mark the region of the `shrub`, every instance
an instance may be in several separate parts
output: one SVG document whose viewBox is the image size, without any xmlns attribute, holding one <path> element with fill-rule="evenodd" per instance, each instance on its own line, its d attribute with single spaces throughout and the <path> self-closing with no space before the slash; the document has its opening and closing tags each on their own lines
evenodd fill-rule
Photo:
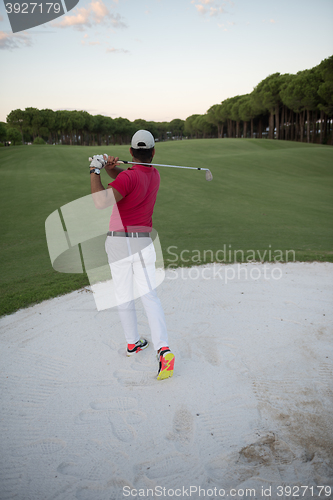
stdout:
<svg viewBox="0 0 333 500">
<path fill-rule="evenodd" d="M 40 137 L 36 137 L 33 142 L 34 145 L 44 145 L 47 143 Z"/>
</svg>

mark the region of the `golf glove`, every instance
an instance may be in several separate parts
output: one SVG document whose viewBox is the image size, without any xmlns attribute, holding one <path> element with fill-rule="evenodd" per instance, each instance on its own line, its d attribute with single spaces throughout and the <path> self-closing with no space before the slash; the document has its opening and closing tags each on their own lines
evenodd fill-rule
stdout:
<svg viewBox="0 0 333 500">
<path fill-rule="evenodd" d="M 93 158 L 93 160 L 97 160 L 99 162 L 99 166 L 90 164 L 98 168 L 102 168 L 106 166 L 107 161 L 104 157 L 103 155 L 94 155 Z M 105 155 L 106 157 L 108 156 L 106 155 Z"/>
<path fill-rule="evenodd" d="M 90 167 L 92 167 L 100 169 L 104 167 L 106 162 L 105 161 L 103 165 L 101 161 L 94 157 L 91 162 L 90 165 Z"/>
</svg>

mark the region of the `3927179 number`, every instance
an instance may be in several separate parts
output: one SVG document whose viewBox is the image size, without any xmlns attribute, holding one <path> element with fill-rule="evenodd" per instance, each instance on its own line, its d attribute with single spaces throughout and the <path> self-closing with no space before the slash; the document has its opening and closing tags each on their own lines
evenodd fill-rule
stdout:
<svg viewBox="0 0 333 500">
<path fill-rule="evenodd" d="M 278 486 L 276 493 L 278 497 L 286 497 L 299 498 L 303 497 L 307 494 L 315 498 L 326 498 L 331 496 L 332 490 L 330 486 L 323 486 L 317 485 L 316 487 L 312 486 Z"/>
<path fill-rule="evenodd" d="M 21 3 L 23 4 L 17 3 L 6 3 L 5 6 L 7 14 L 33 14 L 34 12 L 43 13 L 43 12 L 48 14 L 51 13 L 59 14 L 62 6 L 58 3 L 44 3 L 46 4 L 40 3 Z"/>
</svg>

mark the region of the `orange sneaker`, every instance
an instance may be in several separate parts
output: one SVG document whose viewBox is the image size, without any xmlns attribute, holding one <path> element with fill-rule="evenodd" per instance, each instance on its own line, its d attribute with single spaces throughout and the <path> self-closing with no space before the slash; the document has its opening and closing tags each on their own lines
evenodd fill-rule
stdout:
<svg viewBox="0 0 333 500">
<path fill-rule="evenodd" d="M 127 356 L 131 356 L 135 354 L 148 347 L 149 344 L 147 340 L 145 339 L 141 339 L 134 344 L 128 344 L 127 347 Z"/>
</svg>

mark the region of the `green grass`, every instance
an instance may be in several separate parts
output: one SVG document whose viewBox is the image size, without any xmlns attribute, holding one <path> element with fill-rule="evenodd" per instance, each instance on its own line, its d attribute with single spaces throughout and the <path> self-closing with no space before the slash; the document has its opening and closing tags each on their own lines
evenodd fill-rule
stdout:
<svg viewBox="0 0 333 500">
<path fill-rule="evenodd" d="M 162 180 L 154 215 L 154 226 L 160 237 L 166 265 L 192 265 L 225 258 L 226 262 L 254 257 L 261 261 L 266 249 L 265 261 L 277 257 L 286 259 L 286 250 L 293 250 L 297 261 L 333 261 L 333 247 L 332 220 L 333 148 L 328 146 L 264 140 L 210 139 L 170 142 L 157 144 L 155 162 L 209 168 L 214 176 L 213 182 L 206 182 L 204 172 L 159 168 Z M 102 147 L 28 146 L 0 148 L 1 190 L 1 291 L 0 314 L 7 314 L 26 306 L 79 288 L 89 283 L 85 274 L 59 274 L 51 268 L 45 236 L 45 219 L 55 210 L 69 202 L 90 193 L 89 171 L 87 158 L 90 154 L 105 152 L 129 160 L 129 146 Z M 108 176 L 102 171 L 102 180 L 106 186 Z M 189 262 L 181 260 L 180 255 L 183 250 L 189 251 L 182 254 Z M 293 254 L 289 252 L 288 257 L 292 261 Z"/>
</svg>

